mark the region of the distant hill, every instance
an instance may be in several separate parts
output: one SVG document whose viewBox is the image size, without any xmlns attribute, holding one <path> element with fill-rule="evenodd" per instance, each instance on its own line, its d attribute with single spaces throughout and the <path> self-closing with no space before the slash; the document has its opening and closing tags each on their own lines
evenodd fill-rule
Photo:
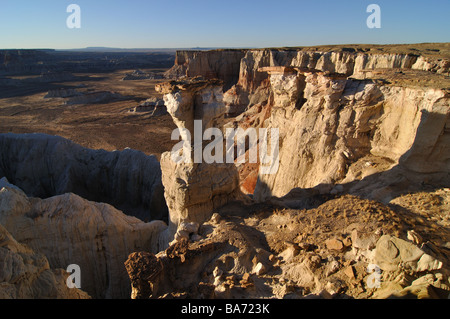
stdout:
<svg viewBox="0 0 450 319">
<path fill-rule="evenodd" d="M 214 47 L 208 48 L 204 47 L 186 48 L 122 48 L 100 47 L 86 47 L 88 48 L 66 49 L 60 49 L 55 51 L 60 51 L 83 52 L 139 52 L 137 53 L 154 52 L 174 53 L 178 50 L 188 50 L 203 51 L 221 49 L 225 49 L 221 47 Z"/>
</svg>

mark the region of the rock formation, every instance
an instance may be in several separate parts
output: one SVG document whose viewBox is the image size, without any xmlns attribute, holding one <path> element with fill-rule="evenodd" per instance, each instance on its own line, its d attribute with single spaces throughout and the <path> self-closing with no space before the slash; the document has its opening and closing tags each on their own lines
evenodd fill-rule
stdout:
<svg viewBox="0 0 450 319">
<path fill-rule="evenodd" d="M 279 298 L 385 298 L 392 297 L 447 298 L 450 288 L 449 280 L 450 242 L 448 211 L 450 160 L 448 123 L 450 108 L 446 76 L 450 66 L 448 57 L 414 54 L 414 47 L 371 47 L 357 46 L 353 48 L 344 47 L 243 50 L 238 80 L 224 95 L 225 113 L 241 115 L 228 121 L 224 127 L 280 128 L 280 166 L 275 174 L 258 173 L 258 165 L 235 164 L 240 174 L 245 177 L 240 186 L 254 197 L 252 203 L 226 201 L 212 211 L 220 214 L 196 215 L 186 203 L 204 193 L 188 182 L 191 170 L 171 175 L 165 172 L 180 172 L 167 153 L 162 159 L 163 181 L 171 214 L 183 217 L 172 222 L 176 240 L 164 251 L 158 253 L 136 252 L 125 262 L 132 284 L 134 298 L 158 298 L 181 297 L 204 298 L 274 297 Z M 189 87 L 185 82 L 167 84 L 166 104 L 178 127 L 192 131 L 196 117 L 192 101 L 202 101 L 190 92 L 204 90 L 204 83 Z M 171 70 L 185 75 L 190 66 L 205 65 L 220 61 L 219 52 L 180 53 L 178 64 Z M 216 179 L 212 179 L 200 189 L 208 189 Z M 197 74 L 208 78 L 207 67 Z M 183 176 L 175 184 L 173 176 Z M 227 122 L 215 120 L 216 126 Z"/>
<path fill-rule="evenodd" d="M 66 98 L 80 95 L 83 94 L 79 92 L 75 89 L 58 89 L 56 90 L 51 90 L 43 97 L 46 98 Z"/>
<path fill-rule="evenodd" d="M 66 105 L 87 104 L 100 103 L 104 103 L 109 102 L 113 100 L 119 100 L 123 98 L 122 94 L 106 91 L 100 91 L 98 92 L 89 92 L 76 95 L 69 97 L 65 102 Z"/>
<path fill-rule="evenodd" d="M 443 90 L 428 88 L 410 88 L 379 85 L 369 80 L 363 81 L 330 76 L 320 73 L 300 72 L 299 76 L 270 75 L 274 102 L 267 126 L 281 128 L 280 170 L 276 174 L 260 176 L 259 185 L 256 186 L 255 197 L 261 200 L 272 196 L 283 196 L 294 188 L 310 188 L 321 184 L 328 185 L 345 184 L 394 168 L 404 171 L 403 178 L 408 178 L 407 171 L 411 171 L 414 179 L 424 172 L 430 179 L 433 173 L 440 175 L 440 180 L 446 179 L 441 175 L 450 173 L 450 167 L 446 163 L 450 157 L 448 142 L 449 136 L 446 131 L 449 111 L 449 102 L 448 93 Z M 376 165 L 363 166 L 368 162 L 376 162 Z M 297 89 L 299 84 L 304 87 L 303 92 Z M 375 194 L 370 194 L 374 198 L 384 200 Z M 286 91 L 292 84 L 295 88 Z M 299 155 L 293 157 L 292 152 Z"/>
<path fill-rule="evenodd" d="M 151 80 L 158 79 L 162 79 L 165 77 L 161 74 L 157 73 L 147 73 L 140 70 L 136 70 L 131 73 L 126 74 L 126 76 L 122 79 L 123 81 L 138 80 L 144 80 L 153 79 Z"/>
<path fill-rule="evenodd" d="M 64 269 L 51 269 L 47 259 L 42 253 L 37 253 L 25 245 L 18 243 L 4 227 L 0 223 L 0 299 L 90 299 L 89 295 L 83 291 L 76 288 L 68 288 L 66 281 L 69 275 Z"/>
<path fill-rule="evenodd" d="M 24 296 L 73 298 L 87 296 L 79 290 L 68 291 L 63 285 L 67 264 L 79 264 L 82 271 L 82 289 L 95 298 L 243 298 L 448 298 L 450 290 L 450 183 L 450 151 L 448 74 L 450 65 L 448 57 L 401 46 L 332 47 L 178 52 L 175 66 L 166 75 L 184 78 L 155 86 L 158 92 L 164 94 L 164 103 L 178 129 L 172 136 L 181 140 L 173 150 L 162 155 L 160 165 L 155 158 L 132 150 L 113 152 L 88 150 L 63 139 L 39 134 L 27 135 L 0 134 L 0 177 L 5 176 L 0 182 L 0 253 L 6 256 L 0 263 L 5 275 L 0 274 L 0 294 L 10 297 Z M 227 163 L 205 160 L 208 139 L 217 138 L 212 132 L 235 127 L 279 129 L 279 169 L 268 174 L 259 163 Z M 147 220 L 161 219 L 147 223 L 122 213 L 111 205 Z M 15 273 L 22 264 L 31 264 L 23 278 Z M 2 237 L 12 244 L 2 245 Z M 220 146 L 213 151 L 220 155 Z"/>
<path fill-rule="evenodd" d="M 191 77 L 202 76 L 207 79 L 221 79 L 224 83 L 224 91 L 227 90 L 237 82 L 241 60 L 244 56 L 246 50 L 238 50 L 226 49 L 224 50 L 202 51 L 177 51 L 175 60 L 175 64 L 172 69 L 165 73 L 168 78 L 179 77 Z"/>
<path fill-rule="evenodd" d="M 143 102 L 131 110 L 129 111 L 136 113 L 147 113 L 151 115 L 152 116 L 159 116 L 168 114 L 163 100 L 158 98 L 152 97 Z"/>
<path fill-rule="evenodd" d="M 203 152 L 203 145 L 196 145 L 194 134 L 200 134 L 202 140 L 206 129 L 214 127 L 217 119 L 224 114 L 225 109 L 222 99 L 222 81 L 194 80 L 193 81 L 169 82 L 161 85 L 156 89 L 164 94 L 164 100 L 168 111 L 178 128 L 188 130 L 194 139 L 188 138 L 182 130 L 180 135 L 184 143 L 188 142 L 190 154 L 184 154 L 186 160 L 175 162 L 173 156 L 174 151 L 161 154 L 162 181 L 165 188 L 165 196 L 169 211 L 168 242 L 173 238 L 177 239 L 177 228 L 183 223 L 195 223 L 200 224 L 209 219 L 215 209 L 241 196 L 238 175 L 233 163 L 216 163 L 198 162 L 194 160 L 197 146 Z M 194 120 L 201 120 L 201 128 L 199 133 L 194 127 Z M 183 152 L 187 151 L 183 145 Z"/>
<path fill-rule="evenodd" d="M 50 268 L 54 269 L 61 268 L 65 270 L 69 265 L 75 264 L 79 266 L 81 271 L 81 288 L 95 298 L 127 298 L 130 294 L 128 278 L 123 263 L 129 254 L 136 250 L 145 250 L 156 253 L 160 250 L 158 242 L 159 234 L 166 226 L 165 222 L 157 221 L 145 223 L 133 217 L 127 216 L 108 204 L 90 202 L 74 194 L 70 193 L 45 199 L 29 198 L 21 190 L 14 187 L 7 186 L 0 189 L 0 229 L 6 228 L 13 237 L 19 242 L 24 243 L 41 256 L 36 270 L 29 270 L 38 273 L 26 277 L 27 285 L 34 286 L 33 277 Z M 36 297 L 54 297 L 49 293 L 36 291 Z M 65 291 L 57 285 L 52 288 L 52 283 L 48 281 L 46 289 L 58 289 Z M 75 291 L 72 293 L 66 292 L 61 298 L 76 296 Z M 52 280 L 56 282 L 64 276 L 60 271 L 57 278 Z M 9 277 L 4 281 L 12 283 L 17 282 Z M 20 298 L 22 292 L 18 291 L 16 297 Z M 45 275 L 50 280 L 50 273 Z M 19 269 L 9 269 L 14 272 Z"/>
<path fill-rule="evenodd" d="M 148 221 L 157 219 L 162 220 L 167 220 L 167 207 L 164 199 L 160 165 L 155 156 L 147 156 L 141 152 L 129 149 L 121 151 L 108 152 L 103 150 L 89 150 L 61 137 L 41 134 L 0 134 L 0 177 L 5 177 L 13 184 L 24 190 L 27 195 L 43 198 L 70 193 L 74 193 L 89 200 L 108 203 L 130 214 Z"/>
</svg>

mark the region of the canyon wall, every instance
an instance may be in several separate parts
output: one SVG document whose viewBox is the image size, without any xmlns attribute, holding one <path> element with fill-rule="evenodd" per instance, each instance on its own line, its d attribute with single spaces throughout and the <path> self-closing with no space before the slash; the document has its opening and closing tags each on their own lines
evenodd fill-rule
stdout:
<svg viewBox="0 0 450 319">
<path fill-rule="evenodd" d="M 178 128 L 182 145 L 178 151 L 164 152 L 161 157 L 162 181 L 165 188 L 164 194 L 169 210 L 169 225 L 165 236 L 167 244 L 174 239 L 178 240 L 196 232 L 199 226 L 211 217 L 214 210 L 233 200 L 240 198 L 242 195 L 239 189 L 239 178 L 238 173 L 233 163 L 216 162 L 211 163 L 196 159 L 199 150 L 204 154 L 203 140 L 205 132 L 208 128 L 217 128 L 217 121 L 225 112 L 222 89 L 223 82 L 219 80 L 203 80 L 196 79 L 187 81 L 174 81 L 162 84 L 157 87 L 157 91 L 164 94 L 164 101 L 168 111 Z M 199 128 L 194 127 L 196 119 L 201 123 Z M 194 225 L 186 227 L 193 230 L 185 229 L 187 224 Z M 195 134 L 200 134 L 196 140 Z M 189 135 L 184 130 L 188 131 Z"/>
<path fill-rule="evenodd" d="M 47 269 L 63 269 L 58 276 L 68 275 L 65 271 L 69 265 L 75 264 L 80 267 L 81 288 L 94 298 L 127 298 L 131 293 L 126 272 L 123 265 L 129 254 L 138 249 L 157 252 L 161 249 L 158 243 L 159 233 L 167 227 L 163 221 L 154 221 L 150 223 L 145 223 L 136 218 L 124 215 L 122 212 L 107 204 L 91 202 L 71 193 L 43 199 L 27 197 L 22 190 L 2 179 L 0 190 L 0 228 L 6 228 L 15 242 L 24 243 L 45 261 L 39 273 Z M 33 283 L 29 281 L 36 275 L 32 275 L 24 285 L 28 289 L 32 289 Z M 44 298 L 46 294 L 37 292 L 35 298 Z M 59 289 L 67 288 L 64 280 Z M 70 293 L 66 291 L 66 297 L 71 298 Z M 20 298 L 21 294 L 17 293 L 16 297 Z M 73 296 L 77 291 L 72 291 Z"/>
<path fill-rule="evenodd" d="M 391 194 L 380 193 L 380 189 L 402 181 L 403 185 L 398 191 L 404 192 L 410 187 L 425 181 L 431 183 L 436 174 L 434 181 L 446 185 L 450 171 L 449 124 L 449 94 L 443 90 L 431 88 L 415 88 L 381 85 L 369 80 L 358 80 L 330 76 L 320 73 L 304 73 L 287 76 L 276 74 L 270 75 L 274 100 L 271 117 L 266 124 L 270 127 L 279 127 L 281 132 L 280 168 L 276 174 L 268 175 L 260 175 L 255 191 L 255 199 L 263 200 L 273 196 L 284 196 L 295 188 L 311 188 L 321 185 L 323 192 L 330 192 L 337 184 L 351 187 L 350 183 L 383 173 L 385 177 L 390 176 L 384 181 L 385 185 L 373 186 L 372 191 L 365 190 L 366 196 L 387 202 L 395 196 L 395 191 L 391 189 Z M 304 84 L 303 93 L 293 90 L 289 91 L 295 96 L 284 96 L 282 90 L 296 79 Z M 297 99 L 304 101 L 299 109 L 295 108 Z"/>
<path fill-rule="evenodd" d="M 224 83 L 224 90 L 228 90 L 233 85 L 237 83 L 239 75 L 240 63 L 241 60 L 244 56 L 246 50 L 237 50 L 228 49 L 224 50 L 204 51 L 177 51 L 174 66 L 167 74 L 173 76 L 185 76 L 189 77 L 202 76 L 207 79 L 221 79 Z"/>
<path fill-rule="evenodd" d="M 429 54 L 440 49 L 427 49 L 421 45 L 397 46 L 374 46 L 262 49 L 242 50 L 237 82 L 225 93 L 223 98 L 230 116 L 242 115 L 232 119 L 230 126 L 280 128 L 280 168 L 276 174 L 268 175 L 259 174 L 254 193 L 255 199 L 262 201 L 273 196 L 284 196 L 293 189 L 321 187 L 321 192 L 351 190 L 360 193 L 363 187 L 351 182 L 367 180 L 381 182 L 365 192 L 366 196 L 388 201 L 390 197 L 386 193 L 393 190 L 386 186 L 393 183 L 400 185 L 427 183 L 448 185 L 449 163 L 449 102 L 448 79 L 450 63 L 445 43 L 441 54 Z M 209 68 L 197 69 L 201 65 L 218 65 L 226 56 L 220 51 L 202 52 L 201 59 L 194 53 L 181 52 L 179 60 L 187 70 L 192 65 L 198 71 L 195 75 L 207 76 Z M 239 167 L 252 181 L 240 181 L 251 194 L 255 180 L 255 166 Z"/>
<path fill-rule="evenodd" d="M 16 241 L 4 227 L 0 224 L 0 299 L 90 299 L 90 295 L 78 289 L 67 288 L 66 281 L 69 274 L 62 269 L 51 269 L 46 257 L 42 253 L 37 253 L 30 248 Z"/>
<path fill-rule="evenodd" d="M 129 214 L 147 221 L 158 219 L 167 221 L 168 213 L 164 198 L 160 166 L 156 157 L 146 155 L 139 151 L 128 149 L 121 151 L 108 152 L 103 150 L 93 150 L 87 149 L 61 137 L 42 134 L 0 134 L 0 177 L 5 177 L 13 184 L 24 190 L 27 195 L 37 197 L 44 198 L 67 193 L 74 193 L 89 200 L 108 203 Z"/>
</svg>

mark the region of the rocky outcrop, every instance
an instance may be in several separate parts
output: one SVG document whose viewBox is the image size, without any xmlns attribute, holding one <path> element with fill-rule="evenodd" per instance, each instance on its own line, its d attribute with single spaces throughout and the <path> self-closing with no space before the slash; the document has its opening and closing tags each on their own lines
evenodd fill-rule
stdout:
<svg viewBox="0 0 450 319">
<path fill-rule="evenodd" d="M 47 258 L 42 253 L 37 253 L 28 247 L 16 241 L 8 231 L 0 224 L 0 299 L 88 299 L 91 297 L 82 290 L 75 288 L 68 288 L 66 282 L 69 275 L 64 269 L 54 269 L 50 268 Z"/>
<path fill-rule="evenodd" d="M 49 83 L 56 82 L 60 82 L 73 81 L 77 79 L 72 73 L 68 72 L 54 72 L 48 71 L 50 72 L 46 72 L 42 73 L 38 78 L 36 78 L 29 81 L 38 82 Z"/>
<path fill-rule="evenodd" d="M 241 60 L 245 54 L 245 50 L 238 50 L 226 49 L 224 50 L 202 51 L 177 51 L 175 61 L 175 65 L 166 74 L 167 77 L 183 77 L 181 76 L 191 77 L 202 76 L 207 79 L 221 79 L 224 83 L 224 92 L 237 83 L 240 65 Z"/>
<path fill-rule="evenodd" d="M 140 70 L 136 70 L 131 73 L 126 74 L 126 76 L 122 78 L 123 81 L 142 80 L 149 80 L 162 79 L 164 78 L 163 74 L 155 73 L 152 72 L 148 73 L 145 72 Z"/>
<path fill-rule="evenodd" d="M 131 254 L 125 264 L 132 283 L 132 298 L 281 298 L 285 299 L 314 298 L 359 298 L 447 298 L 450 291 L 449 253 L 447 247 L 450 236 L 448 229 L 423 220 L 418 222 L 420 214 L 396 211 L 381 203 L 347 195 L 319 204 L 311 199 L 309 206 L 319 207 L 300 210 L 282 209 L 266 206 L 232 206 L 215 214 L 199 228 L 198 235 L 177 242 L 158 254 L 142 251 Z M 424 240 L 420 243 L 409 240 L 411 232 Z M 408 228 L 413 225 L 417 231 Z"/>
<path fill-rule="evenodd" d="M 426 179 L 445 187 L 449 172 L 448 162 L 448 111 L 449 101 L 445 75 L 449 72 L 450 61 L 445 54 L 446 47 L 441 45 L 442 51 L 429 49 L 427 45 L 410 46 L 376 46 L 332 47 L 240 50 L 245 54 L 241 59 L 237 83 L 224 93 L 223 99 L 229 116 L 235 116 L 247 110 L 243 116 L 233 119 L 233 126 L 276 128 L 280 128 L 280 169 L 276 174 L 266 175 L 257 174 L 257 165 L 238 165 L 242 187 L 246 192 L 255 193 L 256 200 L 264 200 L 272 196 L 283 196 L 295 188 L 321 187 L 321 192 L 328 192 L 341 183 L 333 192 L 348 191 L 388 202 L 394 197 L 382 195 L 393 191 L 389 184 L 416 185 Z M 222 52 L 224 60 L 228 53 L 219 50 L 199 53 L 193 52 L 179 52 L 177 66 L 194 67 L 202 64 L 204 72 L 195 73 L 205 76 L 208 69 L 206 59 L 211 59 L 211 64 L 221 59 L 217 58 Z M 373 177 L 361 184 L 352 182 L 364 180 L 368 176 Z M 266 115 L 255 117 L 255 110 Z"/>
<path fill-rule="evenodd" d="M 75 89 L 58 89 L 56 90 L 51 90 L 43 97 L 46 98 L 66 98 L 80 95 L 83 94 L 79 92 Z"/>
<path fill-rule="evenodd" d="M 194 159 L 199 149 L 203 153 L 203 145 L 196 142 L 194 134 L 200 134 L 200 141 L 202 141 L 206 129 L 214 127 L 218 118 L 224 114 L 225 108 L 222 99 L 222 81 L 197 80 L 192 81 L 170 82 L 158 86 L 157 90 L 164 94 L 164 101 L 168 111 L 180 131 L 180 136 L 183 142 L 182 153 L 184 160 L 174 160 L 175 151 L 162 153 L 161 160 L 162 179 L 165 189 L 164 193 L 169 210 L 169 217 L 168 240 L 177 239 L 177 229 L 183 223 L 195 223 L 200 224 L 209 219 L 215 209 L 241 196 L 238 175 L 233 163 L 208 163 L 204 161 Z M 194 120 L 201 120 L 200 130 L 194 127 Z M 186 129 L 192 136 L 186 136 Z"/>
<path fill-rule="evenodd" d="M 152 116 L 160 116 L 168 114 L 163 100 L 158 98 L 152 97 L 143 102 L 137 106 L 130 110 L 130 112 L 137 113 L 147 113 Z"/>
<path fill-rule="evenodd" d="M 89 200 L 108 203 L 130 214 L 147 221 L 156 219 L 167 220 L 167 207 L 164 199 L 160 165 L 155 156 L 147 156 L 143 153 L 135 150 L 127 149 L 120 151 L 109 152 L 102 150 L 92 150 L 84 148 L 72 142 L 60 137 L 41 134 L 0 134 L 0 177 L 6 177 L 10 182 L 24 190 L 28 195 L 43 198 L 70 193 L 74 193 Z"/>
<path fill-rule="evenodd" d="M 157 221 L 145 223 L 136 218 L 127 216 L 110 205 L 91 202 L 71 193 L 48 198 L 43 200 L 38 198 L 29 198 L 19 189 L 7 186 L 0 189 L 0 229 L 6 228 L 17 241 L 26 244 L 41 257 L 35 261 L 37 269 L 29 268 L 30 274 L 21 274 L 22 278 L 11 278 L 17 271 L 17 275 L 28 270 L 20 268 L 20 260 L 8 253 L 9 262 L 16 262 L 16 267 L 8 268 L 11 273 L 3 273 L 5 282 L 21 284 L 21 280 L 30 285 L 44 285 L 43 289 L 49 290 L 36 291 L 36 297 L 54 297 L 50 293 L 56 294 L 55 289 L 63 290 L 58 282 L 64 277 L 61 272 L 55 273 L 54 280 L 48 269 L 66 268 L 74 263 L 80 267 L 81 288 L 95 298 L 128 298 L 130 294 L 128 279 L 123 263 L 133 251 L 141 249 L 156 253 L 160 250 L 158 242 L 159 234 L 166 226 L 165 222 Z M 59 296 L 63 298 L 76 296 L 76 291 Z M 16 295 L 10 296 L 20 298 L 24 292 L 18 291 Z M 19 253 L 26 250 L 22 249 L 14 252 Z M 31 261 L 38 257 L 30 257 Z"/>
<path fill-rule="evenodd" d="M 227 189 L 217 207 L 203 195 L 218 187 L 217 183 L 229 168 L 220 171 L 218 165 L 173 163 L 168 152 L 162 156 L 163 181 L 171 216 L 170 233 L 174 238 L 166 250 L 155 254 L 143 251 L 131 254 L 125 264 L 132 283 L 132 298 L 171 298 L 175 297 L 212 298 L 266 297 L 271 298 L 387 298 L 391 297 L 446 298 L 450 290 L 448 214 L 444 203 L 447 196 L 450 176 L 448 138 L 449 98 L 444 73 L 448 71 L 447 60 L 428 57 L 435 62 L 427 66 L 418 55 L 390 50 L 385 53 L 358 48 L 315 48 L 247 50 L 241 61 L 238 82 L 220 98 L 209 86 L 211 81 L 179 81 L 160 85 L 169 112 L 179 128 L 194 131 L 195 120 L 204 119 L 209 127 L 225 123 L 215 115 L 244 112 L 226 124 L 225 128 L 279 128 L 279 170 L 272 172 L 258 171 L 259 162 L 252 165 L 235 165 L 242 178 L 240 187 L 253 195 L 254 202 L 234 201 Z M 432 201 L 421 200 L 416 193 L 423 189 L 439 189 Z M 418 196 L 416 210 L 412 209 L 410 197 Z M 211 104 L 210 111 L 204 112 L 204 104 Z M 430 207 L 440 207 L 436 214 Z M 192 150 L 183 148 L 183 154 Z"/>
<path fill-rule="evenodd" d="M 393 169 L 391 181 L 383 180 L 386 184 L 398 182 L 399 174 L 406 181 L 409 175 L 414 181 L 422 174 L 427 174 L 428 179 L 433 178 L 432 174 L 438 175 L 437 181 L 443 183 L 450 172 L 448 163 L 450 149 L 446 146 L 450 137 L 447 131 L 450 100 L 447 91 L 433 88 L 412 88 L 383 85 L 370 80 L 355 80 L 340 76 L 327 75 L 321 72 L 305 72 L 299 71 L 297 76 L 295 72 L 288 74 L 270 74 L 274 101 L 271 116 L 266 126 L 280 128 L 280 169 L 276 174 L 259 176 L 259 182 L 255 190 L 255 198 L 262 200 L 272 196 L 283 196 L 295 188 L 311 188 L 322 184 L 331 187 L 327 191 L 337 184 L 346 184 Z M 383 198 L 382 193 L 370 193 L 367 188 L 364 195 L 388 202 L 393 197 Z M 378 190 L 383 186 L 377 185 Z"/>
</svg>

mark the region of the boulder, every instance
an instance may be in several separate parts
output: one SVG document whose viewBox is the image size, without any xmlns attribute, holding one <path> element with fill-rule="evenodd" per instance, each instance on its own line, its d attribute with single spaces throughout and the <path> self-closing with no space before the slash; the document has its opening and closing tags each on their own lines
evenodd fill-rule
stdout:
<svg viewBox="0 0 450 319">
<path fill-rule="evenodd" d="M 427 254 L 418 247 L 411 243 L 396 237 L 388 235 L 381 236 L 376 245 L 374 260 L 377 265 L 383 270 L 388 271 L 395 271 L 400 268 L 414 271 L 415 272 L 420 272 L 428 270 L 436 270 L 442 267 L 443 263 L 435 258 Z"/>
</svg>

